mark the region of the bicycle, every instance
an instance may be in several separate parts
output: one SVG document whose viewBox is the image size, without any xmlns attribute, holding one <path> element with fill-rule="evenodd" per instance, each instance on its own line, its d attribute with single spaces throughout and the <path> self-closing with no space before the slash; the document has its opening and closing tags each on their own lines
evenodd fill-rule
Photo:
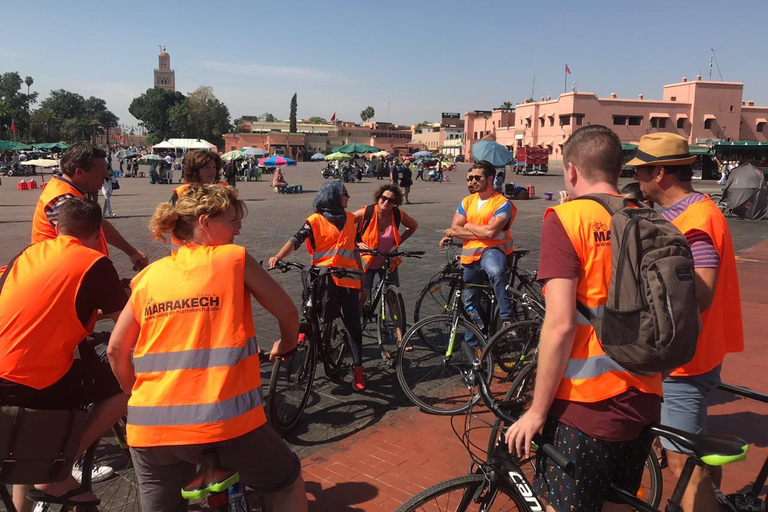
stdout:
<svg viewBox="0 0 768 512">
<path fill-rule="evenodd" d="M 544 510 L 544 505 L 534 493 L 522 467 L 526 463 L 533 463 L 532 459 L 520 459 L 509 453 L 503 437 L 499 436 L 491 456 L 479 461 L 472 452 L 468 434 L 471 428 L 467 422 L 464 435 L 460 437 L 473 460 L 474 473 L 436 484 L 413 497 L 400 507 L 395 512 L 410 512 L 418 510 L 453 510 L 457 512 L 471 510 L 507 510 L 502 506 L 511 504 L 521 511 L 535 512 Z M 732 436 L 705 436 L 690 434 L 668 427 L 659 425 L 650 427 L 653 434 L 664 437 L 692 451 L 694 455 L 689 458 L 666 508 L 670 512 L 680 512 L 679 503 L 688 484 L 694 466 L 706 464 L 725 464 L 744 459 L 748 450 L 747 442 Z M 475 358 L 470 369 L 462 374 L 467 385 L 477 390 L 484 403 L 496 417 L 508 424 L 516 422 L 528 401 L 523 398 L 499 401 L 491 395 L 481 359 Z M 661 512 L 656 508 L 661 498 L 661 486 L 650 483 L 647 494 L 640 497 L 612 484 L 612 498 L 643 512 Z M 574 464 L 538 435 L 534 439 L 534 449 L 543 451 L 550 459 L 567 473 L 573 474 Z M 461 346 L 467 357 L 474 355 L 469 347 Z M 652 476 L 661 482 L 660 472 Z M 472 418 L 470 409 L 466 418 Z"/>
<path fill-rule="evenodd" d="M 330 378 L 336 378 L 342 370 L 342 362 L 350 340 L 340 316 L 330 319 L 322 319 L 321 298 L 319 291 L 321 285 L 332 286 L 332 277 L 351 277 L 359 272 L 341 268 L 311 266 L 304 272 L 305 266 L 299 263 L 282 261 L 277 264 L 276 268 L 284 273 L 294 269 L 301 269 L 305 287 L 304 298 L 297 345 L 290 357 L 283 357 L 276 359 L 271 374 L 268 401 L 268 414 L 273 427 L 283 436 L 296 426 L 306 406 L 311 391 L 318 359 L 322 361 L 326 375 Z"/>
<path fill-rule="evenodd" d="M 361 327 L 364 331 L 368 323 L 375 322 L 377 327 L 377 340 L 382 358 L 386 364 L 392 366 L 396 360 L 393 356 L 397 351 L 407 324 L 405 305 L 401 294 L 391 278 L 392 273 L 390 269 L 392 260 L 399 257 L 413 257 L 420 258 L 425 251 L 381 252 L 375 249 L 360 249 L 360 252 L 384 258 L 383 266 L 379 272 L 380 280 L 365 303 L 361 316 Z"/>
</svg>

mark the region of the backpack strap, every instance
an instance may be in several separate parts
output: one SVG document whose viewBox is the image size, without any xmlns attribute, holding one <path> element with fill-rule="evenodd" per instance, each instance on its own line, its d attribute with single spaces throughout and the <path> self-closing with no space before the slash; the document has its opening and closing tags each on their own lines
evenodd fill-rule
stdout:
<svg viewBox="0 0 768 512">
<path fill-rule="evenodd" d="M 621 198 L 605 194 L 598 194 L 594 195 L 587 195 L 576 198 L 575 200 L 590 200 L 598 203 L 606 209 L 612 217 L 619 209 L 627 207 L 631 204 L 639 208 L 645 206 L 641 204 L 637 200 L 629 198 Z M 621 206 L 617 203 L 621 200 Z"/>
<path fill-rule="evenodd" d="M 370 204 L 365 207 L 365 211 L 359 231 L 360 238 L 362 237 L 369 225 L 371 221 L 375 206 L 374 204 Z"/>
<path fill-rule="evenodd" d="M 398 231 L 401 223 L 401 215 L 402 215 L 400 210 L 398 207 L 394 207 L 393 209 L 395 226 Z"/>
</svg>

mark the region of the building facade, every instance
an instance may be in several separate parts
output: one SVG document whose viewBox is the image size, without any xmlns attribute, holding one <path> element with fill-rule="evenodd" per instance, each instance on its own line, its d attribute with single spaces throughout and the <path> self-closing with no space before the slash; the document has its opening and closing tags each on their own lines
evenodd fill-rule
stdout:
<svg viewBox="0 0 768 512">
<path fill-rule="evenodd" d="M 656 132 L 671 132 L 685 137 L 691 145 L 711 145 L 722 142 L 737 141 L 768 141 L 768 108 L 743 99 L 743 83 L 705 81 L 699 75 L 692 81 L 683 78 L 681 82 L 663 86 L 662 99 L 646 99 L 642 94 L 636 99 L 619 98 L 615 93 L 603 99 L 590 92 L 572 92 L 563 94 L 556 98 L 543 98 L 539 101 L 518 104 L 510 117 L 506 118 L 496 110 L 467 113 L 465 120 L 467 139 L 466 152 L 476 140 L 494 140 L 510 148 L 539 146 L 548 149 L 552 160 L 562 160 L 562 146 L 573 131 L 590 124 L 600 124 L 612 128 L 623 142 L 637 144 L 643 135 Z"/>
<path fill-rule="evenodd" d="M 154 71 L 154 87 L 170 91 L 175 91 L 175 71 L 171 68 L 170 61 L 170 56 L 166 51 L 166 46 L 162 45 L 160 54 L 158 56 L 158 67 Z"/>
<path fill-rule="evenodd" d="M 441 118 L 441 122 L 416 125 L 411 126 L 412 136 L 411 145 L 420 145 L 419 149 L 424 149 L 437 154 L 441 154 L 451 158 L 463 155 L 464 143 L 464 125 L 460 118 L 460 113 L 449 113 L 443 112 Z"/>
</svg>

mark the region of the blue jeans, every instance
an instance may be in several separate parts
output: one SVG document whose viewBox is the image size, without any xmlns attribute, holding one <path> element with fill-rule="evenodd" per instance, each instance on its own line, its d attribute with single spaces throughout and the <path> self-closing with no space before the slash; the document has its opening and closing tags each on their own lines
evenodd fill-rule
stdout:
<svg viewBox="0 0 768 512">
<path fill-rule="evenodd" d="M 502 320 L 514 319 L 514 311 L 511 300 L 506 296 L 506 287 L 509 282 L 506 272 L 507 264 L 507 255 L 500 249 L 489 249 L 484 252 L 479 260 L 469 265 L 463 265 L 464 270 L 463 277 L 465 283 L 482 284 L 487 276 L 493 288 L 499 308 Z M 472 307 L 477 309 L 479 302 L 481 290 L 474 288 L 466 288 L 463 293 L 463 301 L 466 308 Z M 469 343 L 472 339 L 472 332 L 466 331 L 465 338 Z"/>
</svg>

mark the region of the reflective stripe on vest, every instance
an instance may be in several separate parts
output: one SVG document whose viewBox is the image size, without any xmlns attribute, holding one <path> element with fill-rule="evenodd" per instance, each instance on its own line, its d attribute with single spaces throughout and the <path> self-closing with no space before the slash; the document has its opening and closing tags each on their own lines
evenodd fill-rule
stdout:
<svg viewBox="0 0 768 512">
<path fill-rule="evenodd" d="M 307 243 L 307 248 L 313 265 L 322 266 L 327 266 L 346 269 L 353 273 L 353 275 L 342 277 L 333 276 L 333 280 L 336 285 L 345 288 L 362 289 L 362 271 L 357 259 L 356 234 L 354 215 L 346 211 L 346 221 L 341 231 L 332 223 L 325 219 L 323 215 L 315 213 L 307 219 L 312 229 L 315 247 Z"/>
<path fill-rule="evenodd" d="M 684 234 L 692 230 L 698 230 L 707 234 L 712 242 L 720 260 L 715 288 L 715 293 L 710 308 L 701 314 L 702 329 L 697 340 L 697 349 L 693 359 L 684 366 L 673 371 L 671 376 L 693 376 L 708 372 L 723 362 L 725 354 L 744 351 L 744 342 L 741 301 L 734 249 L 730 230 L 727 222 L 717 206 L 708 198 L 691 205 L 671 222 Z"/>
<path fill-rule="evenodd" d="M 225 421 L 239 417 L 258 407 L 263 406 L 262 388 L 260 387 L 228 400 L 212 403 L 201 404 L 146 407 L 128 405 L 128 417 L 131 425 L 140 426 L 160 426 L 191 425 Z"/>
<path fill-rule="evenodd" d="M 593 327 L 584 316 L 577 312 L 577 329 L 569 360 L 562 380 L 556 393 L 556 399 L 587 403 L 600 401 L 622 394 L 630 388 L 662 396 L 661 375 L 657 373 L 630 372 L 614 361 L 603 351 Z M 582 271 L 577 283 L 576 298 L 598 318 L 603 315 L 611 273 L 611 245 L 602 237 L 594 236 L 595 230 L 610 226 L 611 216 L 600 204 L 590 201 L 572 201 L 547 210 L 545 215 L 557 215 L 582 264 Z"/>
<path fill-rule="evenodd" d="M 57 234 L 55 228 L 50 222 L 45 212 L 45 208 L 56 199 L 62 196 L 67 195 L 79 198 L 85 197 L 84 193 L 71 183 L 61 178 L 54 176 L 47 184 L 40 197 L 37 202 L 33 217 L 31 239 L 31 243 L 37 243 L 46 240 L 56 238 Z M 101 229 L 101 233 L 99 250 L 104 256 L 109 256 L 109 250 L 103 230 Z"/>
<path fill-rule="evenodd" d="M 242 360 L 258 353 L 258 347 L 256 337 L 250 337 L 246 342 L 245 347 L 228 347 L 190 350 L 175 352 L 147 354 L 133 359 L 135 373 L 144 373 L 191 369 L 202 369 L 212 367 L 235 366 Z"/>
<path fill-rule="evenodd" d="M 477 204 L 480 195 L 474 194 L 466 197 L 462 202 L 468 223 L 483 226 L 489 224 L 493 218 L 493 214 L 506 203 L 510 204 L 511 212 L 507 227 L 491 238 L 465 240 L 462 247 L 460 260 L 462 264 L 467 265 L 479 260 L 485 250 L 492 248 L 498 248 L 508 254 L 513 253 L 513 240 L 510 229 L 516 215 L 516 207 L 501 194 L 495 193 L 483 205 L 478 212 Z"/>
</svg>

